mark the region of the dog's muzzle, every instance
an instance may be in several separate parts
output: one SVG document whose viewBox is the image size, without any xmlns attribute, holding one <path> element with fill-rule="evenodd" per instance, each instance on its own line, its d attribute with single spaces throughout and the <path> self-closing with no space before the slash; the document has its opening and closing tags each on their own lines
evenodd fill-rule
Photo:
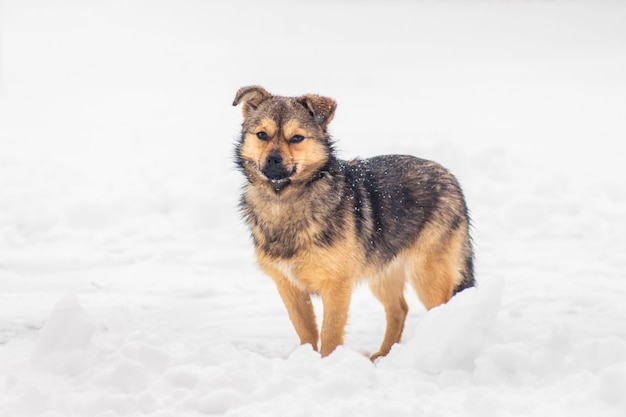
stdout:
<svg viewBox="0 0 626 417">
<path fill-rule="evenodd" d="M 286 169 L 283 163 L 283 159 L 281 155 L 276 153 L 272 153 L 267 156 L 264 162 L 264 164 L 261 170 L 264 176 L 265 176 L 272 181 L 280 181 L 285 179 L 289 177 L 292 173 Z"/>
</svg>

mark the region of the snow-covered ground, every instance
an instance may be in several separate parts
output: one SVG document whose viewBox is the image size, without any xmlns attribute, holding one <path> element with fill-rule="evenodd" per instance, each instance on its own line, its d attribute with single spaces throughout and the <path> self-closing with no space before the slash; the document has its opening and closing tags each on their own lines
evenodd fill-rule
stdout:
<svg viewBox="0 0 626 417">
<path fill-rule="evenodd" d="M 626 410 L 626 173 L 622 152 L 626 131 L 626 3 L 615 1 L 378 1 L 218 2 L 159 0 L 88 2 L 82 1 L 0 0 L 0 416 L 460 416 L 625 416 Z M 479 287 L 462 293 L 447 304 L 426 313 L 412 293 L 403 342 L 373 365 L 366 357 L 381 343 L 385 325 L 382 309 L 365 287 L 355 290 L 346 344 L 325 360 L 298 341 L 271 281 L 254 266 L 252 246 L 236 209 L 241 178 L 232 164 L 232 149 L 240 123 L 240 109 L 229 106 L 238 87 L 257 83 L 277 94 L 317 93 L 334 97 L 340 103 L 331 130 L 343 158 L 405 152 L 436 160 L 450 168 L 464 185 L 473 218 Z"/>
</svg>

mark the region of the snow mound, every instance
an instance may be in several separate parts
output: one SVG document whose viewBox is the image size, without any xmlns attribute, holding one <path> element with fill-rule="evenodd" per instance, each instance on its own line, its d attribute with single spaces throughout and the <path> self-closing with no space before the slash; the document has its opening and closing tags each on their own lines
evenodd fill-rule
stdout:
<svg viewBox="0 0 626 417">
<path fill-rule="evenodd" d="M 473 369 L 474 360 L 485 347 L 494 325 L 504 291 L 504 281 L 492 280 L 484 283 L 478 288 L 470 288 L 458 294 L 447 303 L 431 310 L 418 322 L 414 337 L 405 343 L 395 345 L 389 355 L 380 362 L 379 366 L 385 368 L 409 368 L 431 374 L 436 374 L 446 370 L 461 368 L 467 370 Z"/>
<path fill-rule="evenodd" d="M 33 364 L 53 371 L 75 373 L 82 365 L 84 354 L 91 345 L 91 339 L 97 327 L 89 317 L 81 305 L 79 299 L 76 295 L 66 295 L 57 302 L 39 336 L 33 351 L 31 359 Z"/>
</svg>

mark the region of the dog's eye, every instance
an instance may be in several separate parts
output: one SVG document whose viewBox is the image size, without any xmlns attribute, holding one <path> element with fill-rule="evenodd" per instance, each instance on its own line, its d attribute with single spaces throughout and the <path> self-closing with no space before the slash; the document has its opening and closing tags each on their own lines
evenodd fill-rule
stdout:
<svg viewBox="0 0 626 417">
<path fill-rule="evenodd" d="M 288 141 L 291 143 L 299 143 L 303 141 L 304 140 L 304 136 L 300 135 L 295 135 Z"/>
<path fill-rule="evenodd" d="M 268 140 L 268 134 L 266 132 L 262 131 L 256 134 L 259 139 L 264 141 Z"/>
</svg>

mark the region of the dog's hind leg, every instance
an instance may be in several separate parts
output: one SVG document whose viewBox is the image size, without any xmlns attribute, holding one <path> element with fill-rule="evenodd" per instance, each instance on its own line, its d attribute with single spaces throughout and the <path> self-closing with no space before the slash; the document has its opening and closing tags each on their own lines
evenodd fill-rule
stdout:
<svg viewBox="0 0 626 417">
<path fill-rule="evenodd" d="M 403 266 L 397 266 L 393 269 L 391 269 L 385 275 L 369 281 L 369 285 L 372 292 L 379 301 L 383 304 L 386 318 L 386 329 L 384 338 L 379 350 L 371 356 L 371 360 L 387 355 L 394 344 L 400 341 L 408 311 L 408 306 L 404 298 L 405 278 L 405 274 Z"/>
<path fill-rule="evenodd" d="M 456 287 L 464 280 L 462 272 L 467 256 L 465 252 L 467 234 L 462 228 L 458 228 L 446 234 L 430 231 L 425 233 L 423 237 L 416 247 L 416 251 L 411 263 L 412 273 L 410 274 L 411 282 L 416 291 L 421 302 L 429 310 L 450 300 Z"/>
<path fill-rule="evenodd" d="M 435 254 L 427 254 L 420 256 L 418 263 L 418 268 L 416 268 L 416 273 L 412 278 L 412 282 L 420 300 L 425 308 L 429 310 L 439 305 L 446 303 L 451 297 L 453 289 L 454 272 L 449 263 Z"/>
</svg>

